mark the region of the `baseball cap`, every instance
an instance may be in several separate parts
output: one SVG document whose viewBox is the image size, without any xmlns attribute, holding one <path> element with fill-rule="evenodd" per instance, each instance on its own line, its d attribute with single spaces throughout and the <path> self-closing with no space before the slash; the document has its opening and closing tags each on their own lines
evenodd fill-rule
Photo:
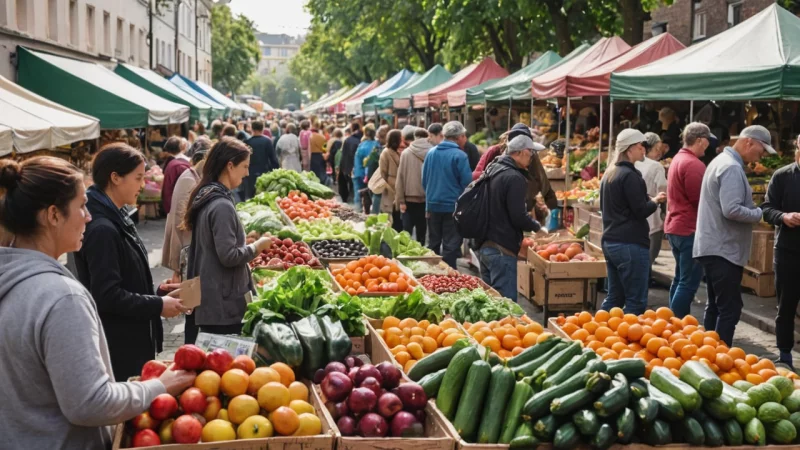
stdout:
<svg viewBox="0 0 800 450">
<path fill-rule="evenodd" d="M 534 151 L 538 152 L 545 149 L 543 145 L 536 143 L 529 137 L 523 134 L 514 138 L 508 142 L 507 147 L 507 154 L 515 153 L 526 149 L 530 149 Z"/>
<path fill-rule="evenodd" d="M 622 152 L 627 150 L 630 146 L 647 141 L 645 135 L 638 130 L 630 128 L 622 130 L 617 136 L 616 145 L 616 150 Z"/>
<path fill-rule="evenodd" d="M 518 136 L 522 135 L 527 137 L 532 138 L 531 132 L 527 125 L 520 123 L 516 123 L 508 133 L 507 138 L 509 142 Z"/>
<path fill-rule="evenodd" d="M 760 142 L 767 152 L 771 154 L 778 154 L 771 145 L 771 136 L 768 130 L 764 127 L 760 125 L 752 125 L 745 128 L 739 134 L 739 138 L 749 138 Z"/>
</svg>

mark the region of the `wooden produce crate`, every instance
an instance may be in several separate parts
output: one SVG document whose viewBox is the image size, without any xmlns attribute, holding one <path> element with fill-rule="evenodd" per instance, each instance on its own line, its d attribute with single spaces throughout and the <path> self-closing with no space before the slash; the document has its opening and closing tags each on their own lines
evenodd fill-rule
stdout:
<svg viewBox="0 0 800 450">
<path fill-rule="evenodd" d="M 747 265 L 760 273 L 770 273 L 774 272 L 773 259 L 774 255 L 775 235 L 773 230 L 769 229 L 764 229 L 759 227 L 753 229 L 752 236 L 752 242 L 750 256 Z"/>
<path fill-rule="evenodd" d="M 590 216 L 589 223 L 591 231 L 597 231 L 602 233 L 603 229 L 603 223 L 602 216 L 597 212 L 593 212 Z"/>
<path fill-rule="evenodd" d="M 528 260 L 534 268 L 536 272 L 549 279 L 568 279 L 591 278 L 606 278 L 606 264 L 602 250 L 597 246 L 589 242 L 578 239 L 566 239 L 552 242 L 552 244 L 560 244 L 576 242 L 583 244 L 585 253 L 598 259 L 598 261 L 591 262 L 583 261 L 573 261 L 556 263 L 544 259 L 535 252 L 532 248 L 528 248 Z"/>
<path fill-rule="evenodd" d="M 557 318 L 549 318 L 547 322 L 547 329 L 557 336 L 561 337 L 565 339 L 571 340 L 570 336 L 559 326 L 557 322 Z"/>
<path fill-rule="evenodd" d="M 336 278 L 331 271 L 344 267 L 346 265 L 341 263 L 332 264 L 334 263 L 328 265 L 328 274 L 332 281 L 332 287 L 334 291 L 345 291 L 336 280 Z M 403 294 L 409 294 L 406 292 L 364 292 L 366 293 L 357 294 L 355 295 L 362 297 L 388 297 L 397 296 Z M 398 268 L 408 276 L 410 280 L 413 280 L 418 283 L 412 272 L 400 262 L 396 260 L 392 260 L 397 264 Z"/>
<path fill-rule="evenodd" d="M 590 229 L 588 239 L 590 243 L 598 247 L 601 247 L 602 243 L 602 231 L 597 231 L 593 229 Z"/>
<path fill-rule="evenodd" d="M 533 273 L 533 269 L 529 262 L 525 260 L 517 260 L 517 288 L 518 292 L 528 299 L 532 298 L 533 292 L 533 283 L 532 279 Z"/>
<path fill-rule="evenodd" d="M 743 272 L 741 286 L 745 287 L 754 291 L 757 296 L 762 297 L 773 297 L 776 295 L 775 284 L 775 273 L 763 273 L 750 266 L 745 266 Z"/>
</svg>

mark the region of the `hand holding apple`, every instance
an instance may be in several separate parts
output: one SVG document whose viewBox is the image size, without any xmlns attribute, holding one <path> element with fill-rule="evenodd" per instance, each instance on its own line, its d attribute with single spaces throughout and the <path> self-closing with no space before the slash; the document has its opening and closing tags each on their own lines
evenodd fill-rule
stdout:
<svg viewBox="0 0 800 450">
<path fill-rule="evenodd" d="M 165 387 L 168 393 L 173 396 L 178 396 L 189 387 L 193 385 L 196 375 L 194 372 L 170 368 L 162 373 L 159 379 Z"/>
</svg>

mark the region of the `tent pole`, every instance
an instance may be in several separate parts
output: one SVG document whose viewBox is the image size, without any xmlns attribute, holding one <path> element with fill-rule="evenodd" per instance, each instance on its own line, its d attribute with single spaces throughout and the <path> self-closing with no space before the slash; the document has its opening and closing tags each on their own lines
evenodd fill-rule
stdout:
<svg viewBox="0 0 800 450">
<path fill-rule="evenodd" d="M 690 102 L 690 116 L 689 121 L 691 122 L 693 121 L 694 111 L 694 102 L 692 99 Z"/>
<path fill-rule="evenodd" d="M 557 120 L 557 139 L 560 139 L 561 135 L 560 133 L 561 131 L 560 124 L 561 126 L 561 115 L 562 111 L 556 102 Z"/>
<path fill-rule="evenodd" d="M 487 134 L 491 136 L 492 135 L 492 131 L 489 123 L 488 112 L 488 104 L 484 99 L 483 107 L 484 106 L 483 111 L 484 109 L 484 124 L 487 130 Z"/>
<path fill-rule="evenodd" d="M 610 99 L 609 125 L 608 148 L 609 154 L 612 150 L 613 125 L 614 110 L 613 103 L 613 99 Z M 610 159 L 610 155 L 609 155 L 609 161 Z"/>
<path fill-rule="evenodd" d="M 534 124 L 534 117 L 533 119 L 534 113 L 534 100 L 532 96 L 531 98 L 530 117 L 530 127 L 533 128 Z"/>
<path fill-rule="evenodd" d="M 509 98 L 509 108 L 507 122 L 507 130 L 510 130 L 511 128 L 511 110 L 512 106 L 513 96 Z"/>
<path fill-rule="evenodd" d="M 565 168 L 565 190 L 570 190 L 571 188 L 570 154 L 570 129 L 571 125 L 570 116 L 570 99 L 567 95 L 566 110 L 566 128 L 565 137 L 566 141 L 565 150 L 566 161 Z M 563 221 L 564 214 L 561 215 Z"/>
<path fill-rule="evenodd" d="M 602 149 L 603 120 L 603 96 L 600 96 L 599 127 L 599 135 L 597 163 L 597 174 L 599 180 L 600 169 L 600 165 Z"/>
</svg>

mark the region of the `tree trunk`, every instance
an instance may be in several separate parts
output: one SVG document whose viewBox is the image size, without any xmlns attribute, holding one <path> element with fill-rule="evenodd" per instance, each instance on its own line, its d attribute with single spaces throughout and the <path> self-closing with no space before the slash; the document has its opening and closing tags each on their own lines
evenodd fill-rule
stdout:
<svg viewBox="0 0 800 450">
<path fill-rule="evenodd" d="M 646 19 L 646 14 L 643 8 L 641 0 L 620 0 L 621 11 L 623 19 L 623 30 L 622 37 L 629 45 L 633 46 L 643 41 L 644 22 Z"/>
<path fill-rule="evenodd" d="M 572 40 L 569 30 L 569 23 L 566 16 L 562 12 L 563 2 L 556 0 L 547 0 L 545 4 L 551 17 L 558 43 L 559 55 L 564 56 L 574 50 L 575 46 Z"/>
</svg>

